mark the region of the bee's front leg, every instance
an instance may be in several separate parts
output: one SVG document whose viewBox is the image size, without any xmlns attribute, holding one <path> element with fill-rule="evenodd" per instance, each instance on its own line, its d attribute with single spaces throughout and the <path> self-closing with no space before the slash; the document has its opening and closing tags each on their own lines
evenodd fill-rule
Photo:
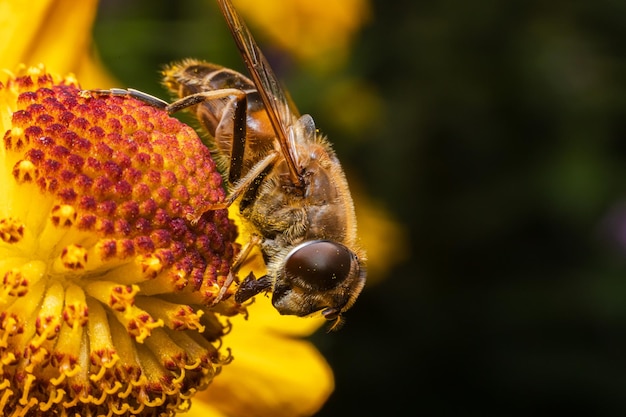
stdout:
<svg viewBox="0 0 626 417">
<path fill-rule="evenodd" d="M 257 279 L 251 271 L 250 273 L 240 284 L 235 295 L 235 301 L 238 303 L 242 303 L 246 301 L 256 295 L 264 291 L 270 291 L 272 287 L 272 281 L 267 275 Z"/>
<path fill-rule="evenodd" d="M 229 287 L 236 279 L 238 271 L 248 257 L 253 247 L 260 244 L 262 238 L 257 235 L 252 235 L 251 239 L 245 244 L 240 252 L 236 257 L 231 265 L 229 273 L 221 287 L 216 297 L 212 302 L 212 305 L 215 305 L 221 301 Z M 245 280 L 248 280 L 250 276 L 254 277 L 252 271 Z"/>
</svg>

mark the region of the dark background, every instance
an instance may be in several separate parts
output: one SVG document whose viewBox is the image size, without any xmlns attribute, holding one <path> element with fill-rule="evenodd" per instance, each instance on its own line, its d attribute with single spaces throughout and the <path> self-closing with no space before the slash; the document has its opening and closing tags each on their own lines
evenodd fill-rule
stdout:
<svg viewBox="0 0 626 417">
<path fill-rule="evenodd" d="M 314 335 L 314 340 L 336 371 L 337 389 L 318 416 L 358 415 L 497 416 L 626 416 L 626 4 L 623 0 L 567 1 L 531 1 L 457 0 L 400 2 L 373 0 L 373 20 L 359 33 L 347 66 L 322 78 L 265 45 L 301 110 L 313 114 L 319 127 L 329 134 L 352 179 L 395 215 L 407 234 L 408 261 L 390 270 L 382 283 L 369 285 L 348 315 L 348 323 L 339 333 Z M 242 64 L 215 6 L 206 1 L 108 1 L 103 1 L 94 35 L 104 62 L 124 84 L 164 97 L 156 71 L 165 63 L 188 56 L 199 57 L 241 70 Z M 361 84 L 376 100 L 331 101 L 333 88 L 348 79 Z M 339 121 L 343 113 L 357 117 L 356 125 Z M 360 109 L 369 117 L 357 119 Z"/>
</svg>

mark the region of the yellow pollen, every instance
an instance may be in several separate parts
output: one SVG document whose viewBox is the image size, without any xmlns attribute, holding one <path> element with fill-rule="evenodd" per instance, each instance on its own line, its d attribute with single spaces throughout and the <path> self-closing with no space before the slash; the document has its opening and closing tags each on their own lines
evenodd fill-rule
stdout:
<svg viewBox="0 0 626 417">
<path fill-rule="evenodd" d="M 163 265 L 160 259 L 155 256 L 149 256 L 145 257 L 140 257 L 139 260 L 142 270 L 142 274 L 146 277 L 151 279 L 156 277 L 163 269 Z"/>
<path fill-rule="evenodd" d="M 56 272 L 61 273 L 71 271 L 84 270 L 87 263 L 87 252 L 85 248 L 77 245 L 69 245 L 63 249 L 59 258 L 55 261 L 54 268 Z"/>
<path fill-rule="evenodd" d="M 13 269 L 5 273 L 2 283 L 2 291 L 0 294 L 0 299 L 6 300 L 10 297 L 20 297 L 25 295 L 28 291 L 28 281 L 23 275 L 19 269 Z"/>
<path fill-rule="evenodd" d="M 20 184 L 34 181 L 38 176 L 38 171 L 35 165 L 31 161 L 21 160 L 14 165 L 13 171 L 13 175 L 15 178 L 17 183 Z"/>
<path fill-rule="evenodd" d="M 6 243 L 11 243 L 11 244 L 19 242 L 23 238 L 24 232 L 24 224 L 15 219 L 8 219 L 0 219 L 0 239 Z"/>
<path fill-rule="evenodd" d="M 73 225 L 76 221 L 77 213 L 73 206 L 69 205 L 58 205 L 60 206 L 55 206 L 52 210 L 51 220 L 54 225 L 60 227 L 69 227 Z"/>
</svg>

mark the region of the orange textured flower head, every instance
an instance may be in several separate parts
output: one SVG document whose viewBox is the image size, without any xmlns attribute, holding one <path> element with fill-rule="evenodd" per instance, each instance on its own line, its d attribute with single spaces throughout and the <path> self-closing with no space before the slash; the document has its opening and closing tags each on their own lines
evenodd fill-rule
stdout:
<svg viewBox="0 0 626 417">
<path fill-rule="evenodd" d="M 192 129 L 157 109 L 133 99 L 116 97 L 84 98 L 72 77 L 60 79 L 34 67 L 9 78 L 0 88 L 0 126 L 3 138 L 0 150 L 0 369 L 0 414 L 7 416 L 73 416 L 124 415 L 161 416 L 187 409 L 193 393 L 205 387 L 229 357 L 219 352 L 220 339 L 226 330 L 222 317 L 245 312 L 229 295 L 211 307 L 236 252 L 236 231 L 225 210 L 210 210 L 211 205 L 224 199 L 221 178 L 208 151 Z"/>
</svg>

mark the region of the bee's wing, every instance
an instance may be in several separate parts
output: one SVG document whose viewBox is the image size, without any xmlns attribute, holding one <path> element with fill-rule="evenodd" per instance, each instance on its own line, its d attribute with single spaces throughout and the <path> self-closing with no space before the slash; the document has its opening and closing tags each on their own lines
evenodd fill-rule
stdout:
<svg viewBox="0 0 626 417">
<path fill-rule="evenodd" d="M 290 99 L 281 87 L 278 80 L 245 24 L 235 9 L 230 0 L 218 0 L 219 5 L 251 76 L 261 97 L 278 140 L 283 154 L 289 168 L 292 181 L 295 185 L 301 185 L 302 181 L 296 163 L 297 157 L 296 150 L 293 145 L 293 141 L 289 139 L 288 129 L 294 125 L 298 113 Z"/>
</svg>

